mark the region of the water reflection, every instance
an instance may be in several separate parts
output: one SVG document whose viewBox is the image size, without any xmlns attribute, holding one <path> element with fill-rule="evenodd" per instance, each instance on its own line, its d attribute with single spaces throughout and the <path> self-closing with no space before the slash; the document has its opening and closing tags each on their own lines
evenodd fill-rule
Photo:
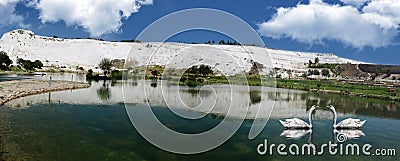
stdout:
<svg viewBox="0 0 400 161">
<path fill-rule="evenodd" d="M 363 136 L 365 136 L 364 132 L 363 131 L 358 129 L 359 130 L 355 129 L 348 129 L 336 130 L 335 128 L 334 133 L 336 137 L 338 133 L 339 134 L 346 134 L 344 135 L 348 138 L 346 139 L 357 139 Z M 337 137 L 334 138 L 337 139 Z"/>
<path fill-rule="evenodd" d="M 191 88 L 187 88 L 181 89 L 181 92 L 188 93 L 190 93 L 192 97 L 208 97 L 214 92 L 210 90 L 201 90 L 200 88 L 196 88 L 190 87 Z"/>
<path fill-rule="evenodd" d="M 152 82 L 151 82 L 150 86 L 154 88 L 157 88 L 157 83 L 158 82 L 154 81 Z"/>
<path fill-rule="evenodd" d="M 167 104 L 175 108 L 183 109 L 187 109 L 188 106 L 195 107 L 200 103 L 199 99 L 206 106 L 216 106 L 214 113 L 218 115 L 225 115 L 227 106 L 234 100 L 240 102 L 233 105 L 236 113 L 247 112 L 244 108 L 250 105 L 249 110 L 246 117 L 250 119 L 255 117 L 259 104 L 263 105 L 262 110 L 268 111 L 261 114 L 268 117 L 270 108 L 274 106 L 271 117 L 277 119 L 294 117 L 303 118 L 309 118 L 307 112 L 312 105 L 327 105 L 331 104 L 336 107 L 337 112 L 340 119 L 345 116 L 358 115 L 400 119 L 400 108 L 399 103 L 373 99 L 356 97 L 352 97 L 335 94 L 323 94 L 283 89 L 276 89 L 265 87 L 251 87 L 249 92 L 246 87 L 222 85 L 212 85 L 211 88 L 189 88 L 181 86 L 174 86 L 170 85 L 165 81 L 149 81 L 137 80 L 139 81 L 113 82 L 92 82 L 91 88 L 69 91 L 55 92 L 51 94 L 51 102 L 68 102 L 76 104 L 91 104 L 112 103 L 118 103 L 122 102 L 129 103 L 142 103 L 149 102 L 151 105 L 165 107 Z M 49 102 L 49 98 L 47 94 L 45 95 L 36 95 L 23 98 L 9 102 L 7 105 L 13 107 L 25 107 L 36 103 Z M 84 75 L 68 73 L 48 74 L 44 76 L 36 77 L 31 78 L 47 80 L 51 76 L 53 80 L 63 80 L 86 81 Z M 318 119 L 332 119 L 332 113 L 327 109 L 322 109 L 316 117 Z M 124 100 L 122 89 L 127 92 L 128 97 Z M 146 95 L 143 94 L 143 89 L 146 89 Z M 165 94 L 164 98 L 161 93 Z"/>
<path fill-rule="evenodd" d="M 366 136 L 364 132 L 362 130 L 358 129 L 340 129 L 342 130 L 333 129 L 332 133 L 333 139 L 333 143 L 337 143 L 338 141 L 338 135 L 344 135 L 339 137 L 345 137 L 346 141 L 350 139 L 357 139 L 361 137 Z M 309 137 L 309 143 L 312 143 L 312 129 L 284 129 L 280 135 L 280 136 L 284 137 L 288 139 L 295 139 L 297 140 L 303 137 L 308 134 L 310 134 Z"/>
<path fill-rule="evenodd" d="M 98 89 L 97 90 L 97 95 L 101 100 L 106 101 L 110 99 L 111 95 L 110 88 L 107 86 L 103 86 Z"/>
<path fill-rule="evenodd" d="M 312 131 L 310 128 L 309 130 L 303 129 L 285 129 L 285 131 L 284 129 L 280 135 L 281 136 L 285 137 L 289 139 L 299 139 L 306 135 L 306 134 L 311 133 L 312 133 Z"/>
<path fill-rule="evenodd" d="M 261 91 L 253 90 L 254 91 L 249 91 L 249 93 L 251 104 L 256 104 L 261 102 Z"/>
<path fill-rule="evenodd" d="M 311 149 L 313 153 L 316 153 L 317 150 L 316 147 L 313 143 L 313 130 L 311 129 L 307 130 L 301 129 L 287 129 L 289 130 L 285 130 L 279 135 L 282 136 L 283 136 L 290 140 L 290 139 L 294 139 L 298 140 L 307 134 L 309 134 L 308 143 L 309 145 L 313 145 L 315 146 L 310 146 Z M 296 150 L 297 151 L 299 151 L 298 147 Z"/>
<path fill-rule="evenodd" d="M 30 77 L 25 77 L 19 76 L 16 74 L 0 74 L 0 82 L 5 81 L 20 80 L 26 79 L 30 79 Z"/>
</svg>

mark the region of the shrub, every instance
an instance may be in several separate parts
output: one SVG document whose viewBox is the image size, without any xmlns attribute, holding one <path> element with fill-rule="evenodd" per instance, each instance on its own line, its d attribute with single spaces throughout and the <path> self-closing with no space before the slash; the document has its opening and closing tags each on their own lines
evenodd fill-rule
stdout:
<svg viewBox="0 0 400 161">
<path fill-rule="evenodd" d="M 319 59 L 320 58 L 316 57 L 314 62 L 316 63 L 314 64 L 319 64 Z"/>
<path fill-rule="evenodd" d="M 323 69 L 321 75 L 322 75 L 326 77 L 330 75 L 330 71 L 327 69 Z"/>
<path fill-rule="evenodd" d="M 320 74 L 319 70 L 313 70 L 313 75 L 320 75 Z"/>
<path fill-rule="evenodd" d="M 210 66 L 205 65 L 202 65 L 198 66 L 193 66 L 186 71 L 186 73 L 187 73 L 195 75 L 199 75 L 199 74 L 203 76 L 204 77 L 208 75 L 213 73 L 213 71 L 212 71 Z"/>
<path fill-rule="evenodd" d="M 190 87 L 194 87 L 200 84 L 201 83 L 196 82 L 198 81 L 192 80 L 187 80 L 186 79 L 185 84 Z"/>
<path fill-rule="evenodd" d="M 35 60 L 33 63 L 35 68 L 41 69 L 43 67 L 43 63 L 39 60 Z"/>
<path fill-rule="evenodd" d="M 18 58 L 17 61 L 17 63 L 23 67 L 24 69 L 29 70 L 34 70 L 36 68 L 41 69 L 43 67 L 43 63 L 39 60 L 36 60 L 33 62 L 29 60 L 25 60 L 21 58 Z"/>
<path fill-rule="evenodd" d="M 121 80 L 123 76 L 123 72 L 118 70 L 113 70 L 111 73 L 111 78 L 115 80 Z"/>
<path fill-rule="evenodd" d="M 8 70 L 7 69 L 10 64 L 12 64 L 12 62 L 10 58 L 9 57 L 6 52 L 2 51 L 0 51 L 0 69 L 4 70 Z"/>
<path fill-rule="evenodd" d="M 19 67 L 21 66 L 18 66 L 10 65 L 9 68 L 10 71 L 14 71 L 19 72 L 17 71 L 21 71 L 23 70 Z"/>
</svg>

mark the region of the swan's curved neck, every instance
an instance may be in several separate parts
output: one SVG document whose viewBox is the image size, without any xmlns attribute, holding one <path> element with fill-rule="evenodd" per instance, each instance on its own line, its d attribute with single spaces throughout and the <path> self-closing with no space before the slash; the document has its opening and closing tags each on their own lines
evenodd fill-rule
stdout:
<svg viewBox="0 0 400 161">
<path fill-rule="evenodd" d="M 333 108 L 332 111 L 334 116 L 333 117 L 333 126 L 335 127 L 336 126 L 337 114 L 335 108 Z"/>
<path fill-rule="evenodd" d="M 312 113 L 314 110 L 313 108 L 311 111 L 310 109 L 309 116 L 309 122 L 311 128 L 312 126 Z"/>
</svg>

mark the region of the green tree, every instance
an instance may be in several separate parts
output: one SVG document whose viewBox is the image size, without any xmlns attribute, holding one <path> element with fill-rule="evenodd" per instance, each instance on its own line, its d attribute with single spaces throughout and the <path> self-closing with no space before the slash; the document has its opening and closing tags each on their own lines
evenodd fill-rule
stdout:
<svg viewBox="0 0 400 161">
<path fill-rule="evenodd" d="M 198 69 L 199 73 L 205 77 L 208 75 L 213 73 L 213 71 L 212 71 L 210 66 L 202 65 L 200 65 Z"/>
<path fill-rule="evenodd" d="M 105 75 L 110 72 L 112 65 L 113 67 L 111 60 L 107 58 L 103 58 L 98 65 L 100 69 L 102 69 Z"/>
<path fill-rule="evenodd" d="M 18 64 L 22 66 L 25 70 L 34 70 L 34 68 L 35 66 L 33 62 L 29 60 L 25 60 L 21 58 L 18 58 L 17 61 Z"/>
<path fill-rule="evenodd" d="M 17 64 L 21 65 L 25 70 L 34 70 L 36 68 L 41 69 L 43 67 L 43 63 L 39 60 L 36 60 L 33 62 L 29 60 L 25 60 L 21 58 L 18 58 L 17 60 Z"/>
<path fill-rule="evenodd" d="M 6 52 L 2 51 L 0 51 L 0 69 L 5 70 L 7 69 L 10 64 L 12 64 L 12 61 L 9 57 Z"/>
<path fill-rule="evenodd" d="M 319 70 L 314 70 L 313 73 L 315 75 L 320 75 L 320 74 Z"/>
<path fill-rule="evenodd" d="M 310 59 L 309 61 L 309 65 L 310 67 L 313 63 Z"/>
<path fill-rule="evenodd" d="M 193 66 L 188 69 L 187 69 L 186 73 L 192 74 L 196 76 L 197 75 L 202 75 L 204 77 L 208 75 L 213 73 L 213 71 L 212 71 L 210 66 L 205 65 L 202 65 L 198 66 Z"/>
<path fill-rule="evenodd" d="M 16 61 L 18 65 L 19 63 L 21 65 L 23 63 L 24 59 L 20 58 L 19 57 Z"/>
<path fill-rule="evenodd" d="M 193 66 L 189 68 L 186 72 L 191 74 L 195 75 L 199 74 L 199 70 L 197 66 Z"/>
<path fill-rule="evenodd" d="M 43 67 L 43 63 L 39 60 L 35 60 L 33 63 L 35 68 L 41 69 Z"/>
<path fill-rule="evenodd" d="M 157 75 L 158 77 L 159 73 L 157 70 L 153 70 L 152 69 L 151 74 L 156 77 Z"/>
<path fill-rule="evenodd" d="M 319 60 L 320 61 L 318 57 L 316 57 L 315 60 L 315 64 L 319 64 Z"/>
<path fill-rule="evenodd" d="M 320 74 L 319 70 L 309 70 L 310 75 L 320 75 Z"/>
<path fill-rule="evenodd" d="M 321 75 L 326 77 L 330 75 L 330 71 L 327 69 L 323 69 L 321 73 Z"/>
</svg>

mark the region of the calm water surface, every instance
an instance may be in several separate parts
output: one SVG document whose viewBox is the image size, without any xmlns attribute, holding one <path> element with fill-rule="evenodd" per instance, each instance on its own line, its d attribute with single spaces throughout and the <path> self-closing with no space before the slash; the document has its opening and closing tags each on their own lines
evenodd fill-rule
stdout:
<svg viewBox="0 0 400 161">
<path fill-rule="evenodd" d="M 275 151 L 273 155 L 258 155 L 256 149 L 258 144 L 263 143 L 266 138 L 270 144 L 287 144 L 296 143 L 300 146 L 311 142 L 317 146 L 330 141 L 335 142 L 332 126 L 332 113 L 324 108 L 318 110 L 314 115 L 314 129 L 311 134 L 298 132 L 303 136 L 295 138 L 288 138 L 284 136 L 284 129 L 277 120 L 287 118 L 296 117 L 307 120 L 309 107 L 314 104 L 325 105 L 331 104 L 338 108 L 338 121 L 349 117 L 367 120 L 358 139 L 350 139 L 345 143 L 370 144 L 375 148 L 387 148 L 396 149 L 397 154 L 400 150 L 400 104 L 378 100 L 329 94 L 320 94 L 280 89 L 261 89 L 257 87 L 250 88 L 250 93 L 240 86 L 228 87 L 224 85 L 203 88 L 199 93 L 198 89 L 173 86 L 169 86 L 163 82 L 132 81 L 124 84 L 120 82 L 91 82 L 92 86 L 87 89 L 49 93 L 27 97 L 12 101 L 0 108 L 0 128 L 2 159 L 15 160 L 158 160 L 162 161 L 170 160 L 291 160 L 400 160 L 399 156 L 334 156 L 327 154 L 320 156 L 279 156 Z M 250 110 L 247 114 L 248 118 L 234 136 L 220 147 L 204 153 L 193 155 L 179 155 L 166 152 L 155 147 L 140 136 L 132 125 L 125 109 L 122 88 L 127 96 L 124 100 L 133 108 L 142 109 L 149 103 L 153 111 L 163 124 L 176 131 L 187 133 L 197 133 L 210 129 L 217 125 L 226 117 L 228 121 L 239 121 L 234 117 L 241 112 L 240 106 L 249 105 Z M 254 116 L 253 108 L 261 104 L 267 108 L 271 107 L 272 100 L 276 100 L 274 109 L 267 125 L 259 136 L 253 140 L 248 140 L 248 135 Z M 206 109 L 209 101 L 215 103 L 215 114 L 207 114 L 204 118 L 197 120 L 190 120 L 179 117 L 166 108 L 166 104 L 173 106 L 178 111 L 183 111 L 198 115 L 202 115 Z M 50 76 L 55 80 L 64 80 L 85 81 L 84 76 L 72 74 L 54 74 L 41 77 L 29 77 L 33 79 L 41 79 L 48 80 Z M 235 105 L 239 107 L 231 116 L 223 116 L 228 99 L 239 100 Z M 143 93 L 143 88 L 148 88 L 147 98 Z M 165 98 L 160 100 L 160 93 L 164 93 Z M 192 107 L 201 107 L 194 110 L 187 110 Z M 266 118 L 269 112 L 261 115 Z"/>
</svg>

